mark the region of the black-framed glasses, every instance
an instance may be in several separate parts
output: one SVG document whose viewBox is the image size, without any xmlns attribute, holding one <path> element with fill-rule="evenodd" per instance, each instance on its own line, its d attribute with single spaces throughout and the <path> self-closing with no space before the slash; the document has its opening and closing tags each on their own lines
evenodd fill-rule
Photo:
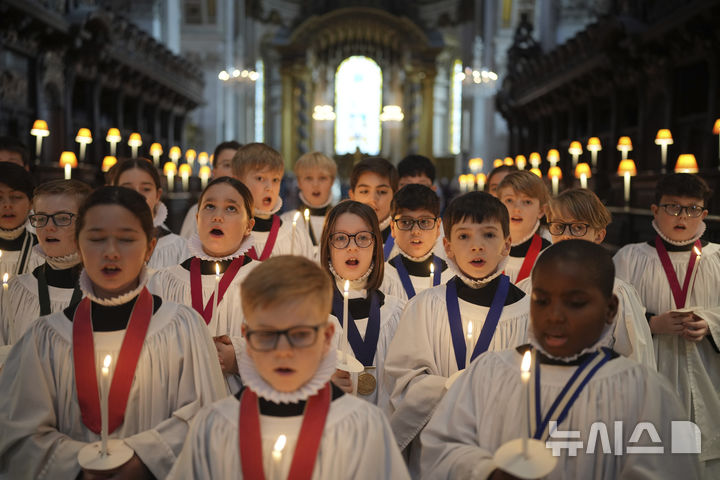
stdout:
<svg viewBox="0 0 720 480">
<path fill-rule="evenodd" d="M 55 226 L 69 226 L 72 222 L 72 220 L 76 215 L 72 213 L 64 212 L 59 212 L 51 215 L 41 214 L 33 214 L 28 217 L 31 225 L 35 228 L 40 228 L 45 227 L 51 218 Z"/>
<path fill-rule="evenodd" d="M 424 217 L 415 219 L 410 217 L 401 217 L 393 220 L 399 230 L 408 231 L 412 230 L 416 224 L 420 230 L 431 230 L 435 225 L 437 221 L 437 217 Z"/>
<path fill-rule="evenodd" d="M 552 222 L 548 222 L 548 229 L 551 234 L 555 236 L 563 235 L 567 228 L 568 229 L 571 236 L 581 237 L 584 236 L 587 232 L 589 224 L 583 223 L 570 223 Z"/>
<path fill-rule="evenodd" d="M 349 244 L 351 239 L 353 239 L 358 248 L 367 248 L 374 244 L 374 236 L 372 232 L 366 231 L 361 231 L 354 234 L 349 234 L 342 232 L 337 232 L 330 235 L 329 240 L 331 246 L 337 249 L 345 249 Z"/>
<path fill-rule="evenodd" d="M 314 345 L 317 340 L 319 329 L 327 325 L 326 324 L 311 326 L 298 326 L 283 330 L 246 330 L 245 337 L 248 344 L 251 348 L 257 351 L 268 351 L 275 350 L 281 336 L 285 337 L 291 347 L 296 348 L 306 348 Z"/>
<path fill-rule="evenodd" d="M 697 217 L 701 216 L 705 208 L 704 206 L 694 205 L 684 206 L 677 204 L 662 204 L 658 206 L 663 208 L 668 215 L 675 216 L 679 216 L 684 210 L 688 217 Z"/>
</svg>

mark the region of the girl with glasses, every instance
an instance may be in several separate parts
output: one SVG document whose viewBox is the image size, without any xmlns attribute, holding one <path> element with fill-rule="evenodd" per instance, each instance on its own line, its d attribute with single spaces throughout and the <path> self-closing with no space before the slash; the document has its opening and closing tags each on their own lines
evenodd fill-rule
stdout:
<svg viewBox="0 0 720 480">
<path fill-rule="evenodd" d="M 41 185 L 34 190 L 33 201 L 33 214 L 29 216 L 29 222 L 36 230 L 39 244 L 34 247 L 34 254 L 46 261 L 31 272 L 14 277 L 10 280 L 2 311 L 2 325 L 7 334 L 7 344 L 14 344 L 36 318 L 62 310 L 72 303 L 78 302 L 82 296 L 78 283 L 81 268 L 75 233 L 75 226 L 78 212 L 91 190 L 85 183 L 75 180 L 54 180 Z"/>
<path fill-rule="evenodd" d="M 335 383 L 349 393 L 353 393 L 383 408 L 387 408 L 392 385 L 383 370 L 385 356 L 401 315 L 404 301 L 380 291 L 384 275 L 384 259 L 381 233 L 375 213 L 370 206 L 351 200 L 341 202 L 329 212 L 320 245 L 321 264 L 335 279 L 332 313 L 343 326 L 348 325 L 348 340 L 355 356 L 364 366 L 366 370 L 358 375 L 340 371 L 334 376 Z M 349 281 L 349 319 L 343 319 L 343 290 L 345 281 Z"/>
</svg>

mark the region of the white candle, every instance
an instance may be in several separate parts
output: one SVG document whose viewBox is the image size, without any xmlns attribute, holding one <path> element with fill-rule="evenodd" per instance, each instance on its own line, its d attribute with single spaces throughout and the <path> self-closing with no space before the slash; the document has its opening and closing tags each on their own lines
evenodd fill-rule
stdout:
<svg viewBox="0 0 720 480">
<path fill-rule="evenodd" d="M 65 180 L 70 180 L 71 178 L 71 170 L 72 166 L 68 163 L 67 162 L 64 166 L 64 176 Z"/>
<path fill-rule="evenodd" d="M 627 207 L 630 203 L 630 172 L 625 172 L 624 175 L 624 201 Z"/>
<path fill-rule="evenodd" d="M 8 289 L 8 285 L 9 275 L 6 271 L 2 277 L 3 291 L 7 291 Z"/>
<path fill-rule="evenodd" d="M 296 227 L 297 221 L 300 215 L 300 211 L 296 211 L 295 215 L 293 216 L 292 227 L 291 248 L 291 255 L 294 255 L 294 252 L 296 240 Z"/>
<path fill-rule="evenodd" d="M 343 315 L 343 342 L 342 346 L 343 352 L 346 357 L 346 364 L 349 364 L 348 358 L 350 349 L 349 345 L 348 334 L 349 324 L 348 313 L 349 291 L 349 280 L 345 280 L 344 288 Z"/>
<path fill-rule="evenodd" d="M 696 256 L 696 261 L 691 276 L 692 276 L 685 306 L 687 306 L 690 296 L 690 291 L 694 292 L 695 290 L 694 285 L 695 287 L 695 282 L 696 278 L 699 268 L 700 261 L 702 256 L 701 251 L 697 246 L 693 246 L 693 250 Z"/>
<path fill-rule="evenodd" d="M 214 297 L 212 315 L 212 319 L 211 321 L 212 325 L 217 325 L 217 320 L 218 312 L 217 314 L 218 307 L 219 285 L 221 276 L 220 275 L 220 270 L 219 263 L 215 262 L 215 278 Z"/>
<path fill-rule="evenodd" d="M 667 155 L 667 149 L 668 145 L 665 143 L 660 144 L 661 150 L 661 173 L 666 173 Z"/>
<path fill-rule="evenodd" d="M 309 209 L 306 208 L 303 213 L 306 227 L 309 236 L 311 230 L 310 223 L 310 213 Z"/>
<path fill-rule="evenodd" d="M 109 415 L 108 408 L 109 386 L 109 369 L 112 359 L 111 355 L 107 354 L 104 358 L 101 370 L 100 399 L 101 397 L 101 457 L 105 457 L 108 453 L 107 449 L 108 433 L 108 419 Z"/>
<path fill-rule="evenodd" d="M 282 434 L 278 436 L 278 437 L 273 447 L 272 455 L 272 459 L 270 475 L 267 477 L 270 479 L 274 479 L 279 477 L 279 472 L 281 465 L 283 455 L 283 451 L 286 445 L 287 441 L 286 435 Z"/>
<path fill-rule="evenodd" d="M 595 171 L 597 167 L 597 150 L 593 149 L 592 151 L 591 149 L 591 162 L 593 171 Z"/>
<path fill-rule="evenodd" d="M 528 458 L 528 440 L 530 428 L 530 405 L 531 400 L 529 390 L 530 371 L 532 360 L 530 351 L 529 350 L 524 353 L 521 365 L 521 377 L 524 401 L 524 405 L 522 407 L 524 420 L 522 423 L 523 427 L 522 444 L 523 454 L 524 458 Z"/>
<path fill-rule="evenodd" d="M 189 173 L 183 169 L 182 174 L 181 172 L 182 186 L 184 191 L 188 191 L 189 189 Z"/>
<path fill-rule="evenodd" d="M 473 324 L 470 320 L 467 327 L 466 342 L 466 361 L 465 368 L 468 368 L 470 361 L 471 363 L 472 351 L 474 344 L 473 339 L 474 335 L 473 328 Z"/>
<path fill-rule="evenodd" d="M 556 177 L 552 177 L 552 192 L 555 197 L 558 193 L 559 185 L 559 179 Z"/>
<path fill-rule="evenodd" d="M 433 288 L 434 286 L 434 275 L 435 269 L 434 262 L 431 262 L 430 265 L 430 273 L 429 288 Z"/>
<path fill-rule="evenodd" d="M 79 155 L 81 163 L 83 160 L 84 162 L 86 150 L 86 144 L 84 143 L 80 143 L 79 148 Z"/>
<path fill-rule="evenodd" d="M 153 157 L 154 164 L 157 168 L 159 165 L 160 153 L 156 152 L 155 152 L 150 155 Z"/>
<path fill-rule="evenodd" d="M 133 145 L 132 147 L 131 145 L 132 154 L 132 158 L 137 158 L 137 154 L 139 146 Z"/>
<path fill-rule="evenodd" d="M 167 173 L 168 183 L 168 187 L 169 191 L 173 191 L 174 189 L 174 172 L 170 171 Z"/>
<path fill-rule="evenodd" d="M 580 177 L 581 188 L 586 189 L 587 189 L 587 175 L 583 173 Z"/>
</svg>

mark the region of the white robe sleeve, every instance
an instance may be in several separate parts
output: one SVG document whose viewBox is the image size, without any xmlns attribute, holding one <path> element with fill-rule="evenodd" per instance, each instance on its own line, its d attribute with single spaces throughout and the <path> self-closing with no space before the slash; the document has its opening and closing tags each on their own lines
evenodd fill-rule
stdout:
<svg viewBox="0 0 720 480">
<path fill-rule="evenodd" d="M 276 238 L 276 241 L 270 256 L 289 255 L 291 254 L 305 257 L 315 261 L 314 252 L 312 243 L 304 226 L 304 220 L 301 216 L 298 220 L 294 237 L 292 230 L 292 219 L 286 221 L 283 219 Z M 255 243 L 255 249 L 258 255 L 261 255 L 269 236 L 269 232 L 257 232 L 253 231 L 252 233 Z"/>
<path fill-rule="evenodd" d="M 184 219 L 180 232 L 180 236 L 187 240 L 191 238 L 193 234 L 197 233 L 197 223 L 196 216 L 198 212 L 198 204 L 193 204 L 189 209 Z"/>
<path fill-rule="evenodd" d="M 159 238 L 152 255 L 148 263 L 148 267 L 158 269 L 175 266 L 181 263 L 191 256 L 187 246 L 187 239 L 172 233 Z"/>
</svg>

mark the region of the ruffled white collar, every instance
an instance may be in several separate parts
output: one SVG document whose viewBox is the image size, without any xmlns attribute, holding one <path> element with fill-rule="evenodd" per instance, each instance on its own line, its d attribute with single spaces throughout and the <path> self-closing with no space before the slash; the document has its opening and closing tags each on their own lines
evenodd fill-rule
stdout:
<svg viewBox="0 0 720 480">
<path fill-rule="evenodd" d="M 311 203 L 307 201 L 302 192 L 300 190 L 299 195 L 299 197 L 302 203 L 310 208 L 323 208 L 330 205 L 330 204 L 332 200 L 332 195 L 328 195 L 328 197 L 327 201 L 320 205 L 311 205 Z"/>
<path fill-rule="evenodd" d="M 393 217 L 389 216 L 388 217 L 380 222 L 379 223 L 379 227 L 381 231 L 385 230 L 390 224 L 392 220 L 392 218 Z"/>
<path fill-rule="evenodd" d="M 652 225 L 655 230 L 660 237 L 666 242 L 671 245 L 678 246 L 684 246 L 692 244 L 696 242 L 704 234 L 706 229 L 706 225 L 704 221 L 702 221 L 695 235 L 690 239 L 682 241 L 675 241 L 670 239 L 662 232 L 654 219 L 652 221 Z"/>
<path fill-rule="evenodd" d="M 552 355 L 545 351 L 535 336 L 531 323 L 529 323 L 528 334 L 529 343 L 544 355 L 550 359 L 568 362 L 573 361 L 585 354 L 594 352 L 603 347 L 611 348 L 613 341 L 614 322 L 611 324 L 605 325 L 605 326 L 598 340 L 592 345 L 582 350 L 577 354 L 567 357 L 560 357 Z"/>
<path fill-rule="evenodd" d="M 468 276 L 461 270 L 454 260 L 448 258 L 446 262 L 451 270 L 461 279 L 461 281 L 471 288 L 476 289 L 482 288 L 496 278 L 501 275 L 504 270 L 508 260 L 508 257 L 504 257 L 499 263 L 495 272 L 482 279 L 475 279 Z"/>
<path fill-rule="evenodd" d="M 532 230 L 530 234 L 516 242 L 511 242 L 511 247 L 515 247 L 524 243 L 531 239 L 537 231 L 540 225 L 540 220 L 537 220 L 535 225 Z"/>
<path fill-rule="evenodd" d="M 33 247 L 33 253 L 45 259 L 45 260 L 52 269 L 57 270 L 63 270 L 71 268 L 79 264 L 81 261 L 79 254 L 77 251 L 64 256 L 52 257 L 49 256 L 45 253 L 40 244 L 38 244 Z"/>
<path fill-rule="evenodd" d="M 153 225 L 156 227 L 162 226 L 165 227 L 164 224 L 167 218 L 168 214 L 168 210 L 163 202 L 158 202 L 155 208 L 155 212 L 153 220 Z"/>
<path fill-rule="evenodd" d="M 352 280 L 342 278 L 335 270 L 331 262 L 329 264 L 329 269 L 335 280 L 337 287 L 340 292 L 344 292 L 344 285 L 346 280 L 350 282 L 349 285 L 350 290 L 348 295 L 353 298 L 361 297 L 364 298 L 366 293 L 367 280 L 375 267 L 373 263 L 366 272 L 360 277 L 358 279 Z"/>
<path fill-rule="evenodd" d="M 252 235 L 249 235 L 242 241 L 237 250 L 229 255 L 222 257 L 214 257 L 205 252 L 198 234 L 194 233 L 187 242 L 188 249 L 191 255 L 202 260 L 215 262 L 233 259 L 245 254 L 254 246 L 254 240 Z"/>
<path fill-rule="evenodd" d="M 277 404 L 295 403 L 306 400 L 321 390 L 330 379 L 336 369 L 336 350 L 331 347 L 321 362 L 312 378 L 298 389 L 292 392 L 279 392 L 259 374 L 252 359 L 247 353 L 247 344 L 241 349 L 238 357 L 238 370 L 244 385 L 252 390 L 260 397 Z"/>
<path fill-rule="evenodd" d="M 12 240 L 16 239 L 22 235 L 26 229 L 25 224 L 24 224 L 14 229 L 4 229 L 0 228 L 0 239 L 7 240 Z"/>
<path fill-rule="evenodd" d="M 254 211 L 254 215 L 261 217 L 268 217 L 275 214 L 276 213 L 282 208 L 283 202 L 282 198 L 278 197 L 278 201 L 275 206 L 270 209 L 272 210 L 267 211 L 263 211 L 259 209 L 255 208 Z"/>
<path fill-rule="evenodd" d="M 433 248 L 431 248 L 429 252 L 422 256 L 418 257 L 414 257 L 406 253 L 403 249 L 398 246 L 398 250 L 401 255 L 406 258 L 407 258 L 412 261 L 417 263 L 422 262 L 426 260 L 431 256 L 433 255 Z"/>
<path fill-rule="evenodd" d="M 125 304 L 140 293 L 145 286 L 148 280 L 147 267 L 143 267 L 140 273 L 137 287 L 127 292 L 115 297 L 107 298 L 100 298 L 95 295 L 93 284 L 85 269 L 83 269 L 79 278 L 79 285 L 84 297 L 88 297 L 93 302 L 105 306 L 113 306 Z"/>
</svg>

